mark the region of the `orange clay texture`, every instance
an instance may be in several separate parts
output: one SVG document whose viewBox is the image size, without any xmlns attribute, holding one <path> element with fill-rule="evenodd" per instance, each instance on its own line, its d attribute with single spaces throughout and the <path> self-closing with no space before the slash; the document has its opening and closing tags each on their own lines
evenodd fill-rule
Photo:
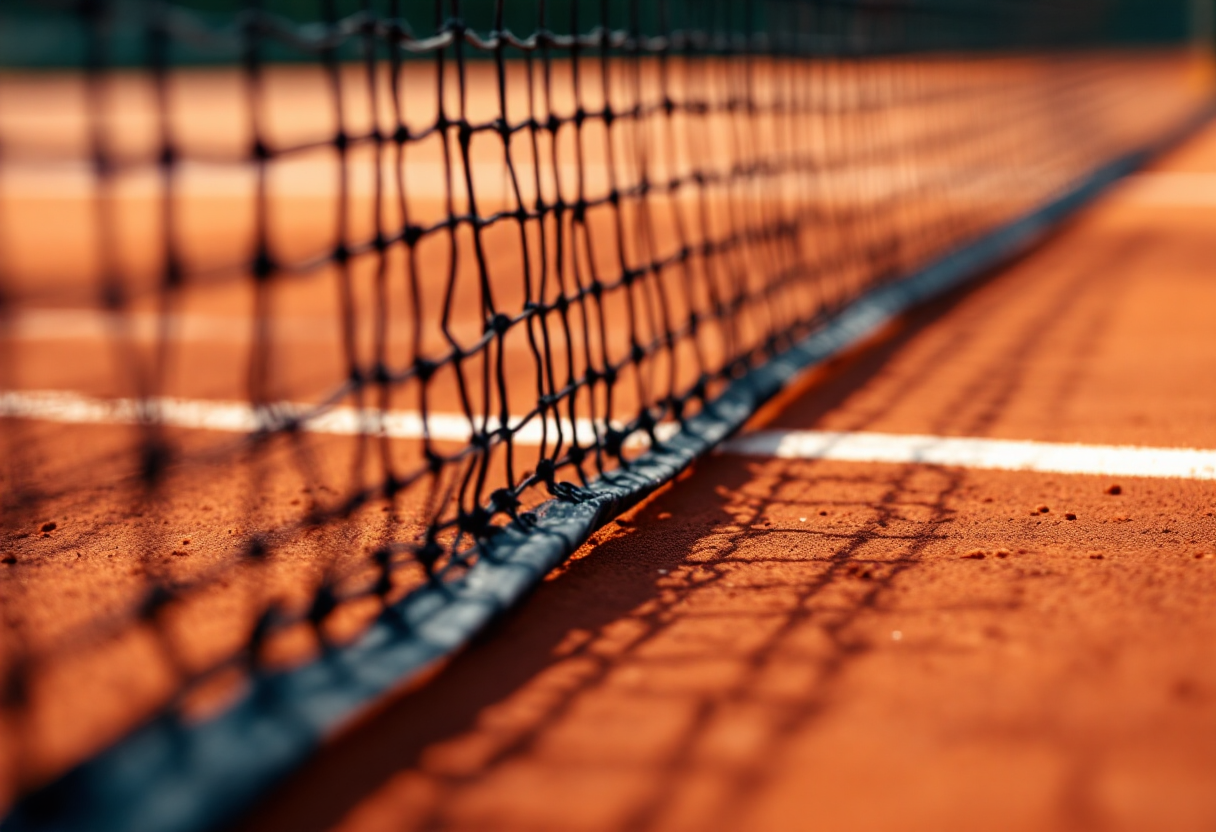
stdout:
<svg viewBox="0 0 1216 832">
<path fill-rule="evenodd" d="M 442 674 L 358 722 L 263 804 L 245 830 L 1037 830 L 1211 830 L 1216 821 L 1216 483 L 717 456 L 602 532 L 493 635 L 457 658 Z M 1216 199 L 1153 203 L 1133 180 L 1027 257 L 973 290 L 921 313 L 872 349 L 843 362 L 769 422 L 768 427 L 905 432 L 1070 442 L 1216 448 Z M 1151 172 L 1216 174 L 1216 131 L 1209 130 Z"/>
</svg>

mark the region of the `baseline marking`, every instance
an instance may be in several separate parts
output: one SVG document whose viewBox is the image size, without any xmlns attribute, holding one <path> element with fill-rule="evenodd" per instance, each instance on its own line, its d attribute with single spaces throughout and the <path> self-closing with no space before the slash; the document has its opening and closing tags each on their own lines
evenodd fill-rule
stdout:
<svg viewBox="0 0 1216 832">
<path fill-rule="evenodd" d="M 1078 474 L 1216 480 L 1216 451 L 1195 449 L 1092 445 L 917 435 L 900 435 L 862 432 L 793 431 L 761 431 L 739 437 L 725 444 L 718 452 L 738 455 L 793 459 L 812 459 L 891 463 L 915 463 L 968 468 Z"/>
<path fill-rule="evenodd" d="M 801 431 L 758 431 L 732 439 L 719 448 L 717 453 L 757 457 L 889 463 L 912 463 L 981 469 L 1018 470 L 1055 473 L 1216 480 L 1216 450 L 1094 445 L 862 432 Z M 294 420 L 307 432 L 336 435 L 368 435 L 402 439 L 467 442 L 475 430 L 496 431 L 498 420 L 447 413 L 430 414 L 425 421 L 419 412 L 333 407 L 317 413 L 305 403 L 277 402 L 261 410 L 246 403 L 163 397 L 145 399 L 102 399 L 65 391 L 0 392 L 0 416 L 70 424 L 129 425 L 152 423 L 181 428 L 246 434 L 274 429 Z M 555 442 L 560 432 L 564 441 L 590 442 L 606 428 L 602 420 L 510 417 L 514 443 L 533 446 Z M 661 440 L 675 432 L 675 424 L 664 424 L 655 429 Z M 635 448 L 647 446 L 647 437 L 633 436 L 626 446 Z"/>
<path fill-rule="evenodd" d="M 425 420 L 420 412 L 339 406 L 318 410 L 315 405 L 284 401 L 272 402 L 259 409 L 245 402 L 164 397 L 104 399 L 71 392 L 70 391 L 9 391 L 0 393 L 0 418 L 14 418 L 68 424 L 101 425 L 129 425 L 154 424 L 180 428 L 246 434 L 277 430 L 294 423 L 303 431 L 320 434 L 385 436 L 396 439 L 432 440 L 442 442 L 468 442 L 476 432 L 490 432 L 500 429 L 499 418 L 476 415 L 472 418 L 460 413 L 430 413 Z M 542 418 L 536 415 L 508 417 L 514 443 L 533 446 L 556 443 L 559 433 L 565 443 L 576 439 L 586 445 L 607 428 L 603 420 Z M 656 436 L 665 437 L 675 433 L 675 424 L 656 427 Z M 647 438 L 638 435 L 625 443 L 627 447 L 645 447 Z"/>
</svg>

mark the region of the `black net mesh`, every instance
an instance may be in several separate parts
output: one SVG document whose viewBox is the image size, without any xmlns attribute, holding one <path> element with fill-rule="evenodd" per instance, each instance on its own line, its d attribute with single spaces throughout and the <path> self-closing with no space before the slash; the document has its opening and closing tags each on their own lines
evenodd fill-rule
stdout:
<svg viewBox="0 0 1216 832">
<path fill-rule="evenodd" d="M 1100 0 L 975 2 L 742 2 L 398 3 L 89 2 L 6 9 L 10 66 L 0 73 L 0 367 L 4 440 L 3 763 L 7 799 L 65 769 L 157 712 L 214 713 L 251 677 L 339 648 L 413 590 L 459 582 L 506 525 L 528 530 L 546 501 L 585 501 L 603 473 L 628 465 L 713 402 L 727 384 L 781 353 L 865 293 L 903 277 L 1061 194 L 1099 167 L 1176 127 L 1203 99 L 1180 50 L 1120 50 L 1121 4 Z"/>
</svg>

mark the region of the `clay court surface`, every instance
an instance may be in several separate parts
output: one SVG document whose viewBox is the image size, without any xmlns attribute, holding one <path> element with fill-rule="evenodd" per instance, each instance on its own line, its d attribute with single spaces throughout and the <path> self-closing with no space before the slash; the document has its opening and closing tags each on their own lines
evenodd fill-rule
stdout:
<svg viewBox="0 0 1216 832">
<path fill-rule="evenodd" d="M 493 632 L 426 681 L 394 696 L 341 734 L 246 821 L 249 830 L 1213 829 L 1216 819 L 1216 481 L 777 458 L 720 453 L 600 533 Z M 208 666 L 244 644 L 252 617 L 270 601 L 303 607 L 323 581 L 370 581 L 368 550 L 426 525 L 423 498 L 369 503 L 340 526 L 310 529 L 299 518 L 337 503 L 342 487 L 368 478 L 383 445 L 359 436 L 319 433 L 245 463 L 228 429 L 165 428 L 192 460 L 147 504 L 130 478 L 138 434 L 129 426 L 21 419 L 6 426 L 9 481 L 38 495 L 37 513 L 7 517 L 3 602 L 26 651 L 57 656 L 31 692 L 30 718 L 4 724 L 3 782 L 35 784 L 109 742 L 172 696 L 178 673 Z M 748 430 L 811 430 L 1216 450 L 1216 236 L 1216 131 L 1209 128 L 1059 231 L 1047 244 L 969 290 L 935 303 L 819 373 L 760 415 Z M 134 396 L 144 391 L 130 368 L 156 368 L 171 320 L 174 371 L 158 392 L 208 403 L 247 398 L 246 364 L 263 336 L 276 373 L 256 393 L 312 403 L 330 393 L 351 355 L 410 356 L 442 343 L 436 328 L 418 345 L 396 340 L 413 309 L 380 305 L 371 268 L 349 281 L 358 325 L 338 322 L 332 266 L 276 288 L 271 334 L 237 266 L 253 211 L 248 171 L 235 167 L 228 178 L 199 176 L 208 222 L 182 244 L 212 281 L 185 291 L 171 310 L 135 298 L 121 321 L 89 309 L 93 239 L 62 243 L 42 235 L 65 205 L 87 214 L 80 171 L 63 170 L 51 198 L 27 201 L 7 266 L 22 278 L 8 287 L 25 307 L 4 330 L 6 389 Z M 270 204 L 286 226 L 284 257 L 302 262 L 329 248 L 337 219 L 328 185 L 333 159 L 304 157 Z M 131 236 L 156 213 L 155 194 L 136 175 L 115 198 L 126 237 L 116 256 L 135 285 L 159 262 Z M 149 583 L 169 579 L 196 588 L 189 601 L 153 626 L 131 627 L 131 612 Z M 231 564 L 252 529 L 289 529 L 291 543 L 254 575 Z M 1001 217 L 1032 197 L 979 178 L 967 211 Z M 483 323 L 465 247 L 454 331 L 473 340 Z M 344 606 L 325 625 L 336 643 L 358 631 L 380 608 L 371 600 Z M 292 632 L 269 645 L 270 662 L 288 663 L 316 654 L 314 633 Z M 221 678 L 188 704 L 204 714 L 225 701 L 235 680 Z M 523 337 L 505 346 L 506 372 L 527 386 Z M 486 161 L 483 213 L 511 200 Z M 669 214 L 652 217 L 655 246 L 674 246 L 675 199 Z M 960 210 L 931 202 L 917 215 L 884 217 L 913 226 Z M 895 191 L 880 171 L 861 172 L 875 205 Z M 443 181 L 422 188 L 421 209 L 443 215 Z M 614 325 L 597 334 L 609 352 L 626 348 L 631 334 Z M 1195 96 L 1152 101 L 1161 122 L 1193 103 Z M 393 443 L 398 464 L 421 465 L 419 442 Z M 492 239 L 506 271 L 518 254 L 505 229 Z M 413 175 L 427 177 L 443 148 L 422 146 Z M 739 150 L 707 143 L 701 161 L 726 164 Z M 374 219 L 352 209 L 347 232 L 368 235 Z M 430 404 L 441 413 L 460 408 L 450 388 Z M 401 592 L 421 582 L 420 568 L 397 573 Z M 1146 61 L 1144 73 L 1180 73 L 1172 61 Z M 534 465 L 535 447 L 493 467 Z M 893 139 L 933 127 L 922 112 Z M 680 172 L 656 150 L 655 176 Z M 851 243 L 826 236 L 822 256 Z M 376 404 L 416 408 L 412 395 Z M 603 165 L 586 187 L 606 188 Z M 911 94 L 935 90 L 931 72 Z M 377 320 L 393 334 L 377 347 Z M 620 297 L 606 311 L 623 320 Z"/>
<path fill-rule="evenodd" d="M 720 456 L 604 531 L 489 639 L 468 651 L 428 685 L 387 705 L 325 752 L 248 823 L 245 829 L 649 829 L 1202 830 L 1216 825 L 1216 606 L 1216 483 Z M 844 362 L 768 418 L 768 428 L 855 430 L 1171 447 L 1216 448 L 1216 338 L 1212 337 L 1216 132 L 1209 130 L 1068 226 L 1050 243 L 970 292 L 930 309 L 871 349 Z"/>
</svg>

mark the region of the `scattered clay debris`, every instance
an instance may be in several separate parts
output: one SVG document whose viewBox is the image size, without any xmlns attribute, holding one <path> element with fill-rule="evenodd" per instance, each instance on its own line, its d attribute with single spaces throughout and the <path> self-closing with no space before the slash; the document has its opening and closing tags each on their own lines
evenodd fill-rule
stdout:
<svg viewBox="0 0 1216 832">
<path fill-rule="evenodd" d="M 1101 553 L 1092 553 L 1089 555 L 1090 559 L 1100 560 L 1104 559 L 1104 555 Z"/>
<path fill-rule="evenodd" d="M 1007 549 L 1001 548 L 994 551 L 996 557 L 1003 559 L 1008 557 L 1013 553 Z"/>
<path fill-rule="evenodd" d="M 1118 484 L 1112 484 L 1107 487 L 1106 492 L 1109 495 L 1118 495 L 1122 494 L 1122 487 Z"/>
<path fill-rule="evenodd" d="M 826 510 L 822 510 L 818 512 L 820 516 L 827 516 L 828 512 Z"/>
<path fill-rule="evenodd" d="M 57 528 L 57 523 L 53 521 L 47 521 L 42 524 L 40 530 L 41 532 L 46 533 L 53 531 Z"/>
<path fill-rule="evenodd" d="M 186 551 L 180 550 L 174 550 L 171 555 L 181 557 L 188 555 Z"/>
<path fill-rule="evenodd" d="M 7 565 L 11 565 L 16 563 L 17 561 L 16 557 L 12 555 L 7 555 L 0 561 Z"/>
<path fill-rule="evenodd" d="M 1077 519 L 1077 515 L 1073 512 L 1069 512 L 1064 515 L 1066 520 L 1070 521 L 1074 521 Z"/>
<path fill-rule="evenodd" d="M 984 559 L 986 556 L 986 552 L 982 549 L 974 549 L 960 556 L 964 559 Z"/>
<path fill-rule="evenodd" d="M 1047 505 L 1040 505 L 1036 508 L 1036 512 L 1044 514 L 1049 513 L 1050 509 Z"/>
<path fill-rule="evenodd" d="M 182 544 L 185 545 L 189 545 L 191 541 L 189 538 L 187 538 L 182 540 Z"/>
</svg>

